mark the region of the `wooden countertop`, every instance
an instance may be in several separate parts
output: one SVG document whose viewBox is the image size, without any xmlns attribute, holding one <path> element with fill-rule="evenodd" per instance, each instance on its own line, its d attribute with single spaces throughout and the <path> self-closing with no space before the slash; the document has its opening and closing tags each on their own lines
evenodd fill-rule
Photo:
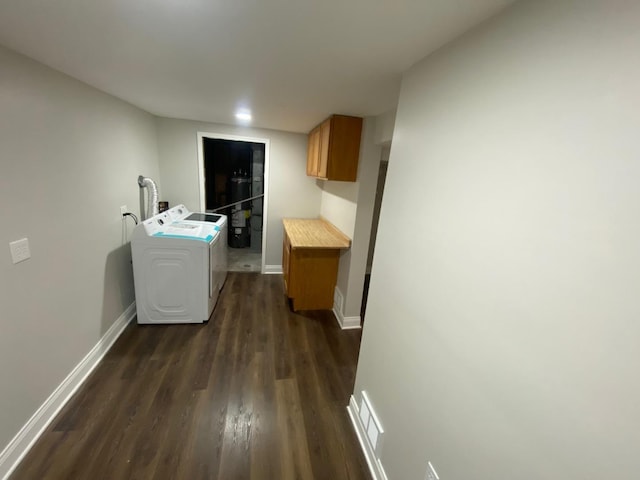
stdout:
<svg viewBox="0 0 640 480">
<path fill-rule="evenodd" d="M 350 248 L 351 240 L 339 230 L 329 222 L 324 219 L 299 219 L 285 218 L 283 221 L 284 227 L 291 244 L 291 248 L 314 248 L 337 249 L 346 249 Z"/>
</svg>

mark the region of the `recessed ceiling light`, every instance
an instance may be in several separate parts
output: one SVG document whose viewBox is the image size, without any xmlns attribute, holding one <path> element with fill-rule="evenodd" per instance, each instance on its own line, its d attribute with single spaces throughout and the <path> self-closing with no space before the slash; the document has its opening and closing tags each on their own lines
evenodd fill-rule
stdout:
<svg viewBox="0 0 640 480">
<path fill-rule="evenodd" d="M 252 119 L 252 114 L 248 111 L 239 111 L 235 113 L 235 116 L 238 121 L 242 123 L 250 123 Z"/>
</svg>

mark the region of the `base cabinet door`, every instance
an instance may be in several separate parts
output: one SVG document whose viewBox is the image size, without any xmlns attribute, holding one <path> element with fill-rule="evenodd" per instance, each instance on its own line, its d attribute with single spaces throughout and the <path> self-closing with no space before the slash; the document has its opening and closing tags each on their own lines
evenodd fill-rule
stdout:
<svg viewBox="0 0 640 480">
<path fill-rule="evenodd" d="M 333 308 L 334 289 L 336 284 L 338 271 L 340 250 L 334 249 L 290 249 L 285 248 L 284 256 L 288 257 L 288 261 L 283 259 L 284 282 L 286 294 L 292 301 L 293 310 L 329 310 Z"/>
</svg>

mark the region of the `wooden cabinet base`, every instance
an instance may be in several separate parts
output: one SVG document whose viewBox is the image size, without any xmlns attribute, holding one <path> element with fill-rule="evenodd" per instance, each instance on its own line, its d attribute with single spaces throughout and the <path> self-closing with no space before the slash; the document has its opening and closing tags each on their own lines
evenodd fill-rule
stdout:
<svg viewBox="0 0 640 480">
<path fill-rule="evenodd" d="M 284 285 L 287 297 L 291 299 L 293 311 L 306 310 L 329 310 L 333 308 L 334 291 L 337 280 L 340 255 L 341 251 L 350 247 L 351 240 L 329 222 L 322 219 L 285 219 L 283 221 L 284 228 L 283 255 L 283 263 Z"/>
<path fill-rule="evenodd" d="M 288 261 L 287 295 L 292 301 L 293 311 L 304 310 L 331 310 L 333 306 L 334 290 L 337 279 L 340 251 L 339 249 L 291 249 Z"/>
</svg>

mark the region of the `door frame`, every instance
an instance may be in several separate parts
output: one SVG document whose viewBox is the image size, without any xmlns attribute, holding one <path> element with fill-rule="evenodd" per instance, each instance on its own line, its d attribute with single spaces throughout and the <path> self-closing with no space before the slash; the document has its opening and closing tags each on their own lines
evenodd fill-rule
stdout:
<svg viewBox="0 0 640 480">
<path fill-rule="evenodd" d="M 265 152 L 264 157 L 263 180 L 263 212 L 261 266 L 261 273 L 265 275 L 266 265 L 266 256 L 268 213 L 269 166 L 270 150 L 270 140 L 266 138 L 243 136 L 212 132 L 197 131 L 199 190 L 199 202 L 201 211 L 205 213 L 205 186 L 204 163 L 204 153 L 203 142 L 205 138 L 256 143 L 260 143 L 264 145 Z"/>
</svg>

